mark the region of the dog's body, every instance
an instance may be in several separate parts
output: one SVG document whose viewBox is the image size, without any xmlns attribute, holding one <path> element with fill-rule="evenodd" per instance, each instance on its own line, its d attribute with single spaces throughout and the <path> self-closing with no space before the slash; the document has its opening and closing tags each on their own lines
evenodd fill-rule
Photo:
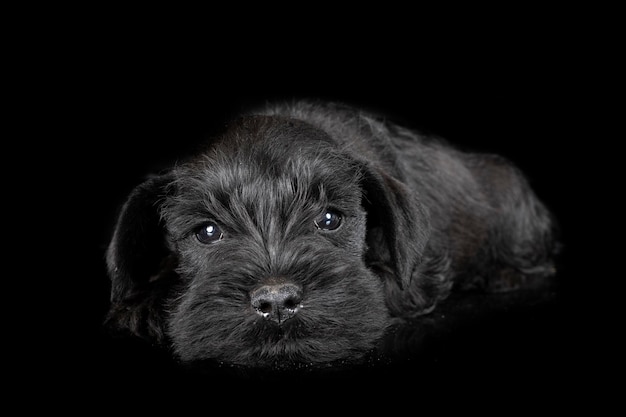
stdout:
<svg viewBox="0 0 626 417">
<path fill-rule="evenodd" d="M 360 356 L 372 348 L 394 318 L 414 317 L 431 311 L 454 287 L 501 291 L 540 283 L 555 272 L 551 261 L 556 246 L 552 216 L 536 197 L 518 170 L 499 156 L 463 153 L 438 140 L 427 138 L 370 114 L 343 105 L 302 102 L 271 107 L 236 120 L 198 156 L 137 186 L 122 209 L 106 258 L 112 282 L 112 305 L 107 321 L 130 332 L 166 344 L 184 361 L 211 359 L 252 366 L 264 366 L 284 362 L 323 363 Z"/>
</svg>

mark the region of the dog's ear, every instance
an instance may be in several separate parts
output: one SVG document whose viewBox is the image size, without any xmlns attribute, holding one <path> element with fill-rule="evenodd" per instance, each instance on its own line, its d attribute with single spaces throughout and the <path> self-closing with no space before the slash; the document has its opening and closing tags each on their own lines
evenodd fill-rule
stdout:
<svg viewBox="0 0 626 417">
<path fill-rule="evenodd" d="M 417 267 L 420 263 L 429 238 L 430 230 L 430 225 L 428 213 L 414 193 L 410 191 L 406 185 L 381 170 L 365 164 L 362 169 L 363 205 L 367 213 L 367 239 L 368 251 L 366 255 L 366 259 L 370 265 L 385 275 L 391 275 L 400 288 L 407 288 Z"/>
<path fill-rule="evenodd" d="M 161 318 L 163 308 L 162 303 L 176 276 L 174 271 L 176 260 L 167 245 L 165 231 L 160 214 L 160 207 L 173 177 L 169 174 L 163 174 L 149 179 L 135 188 L 130 194 L 121 209 L 106 254 L 106 259 L 109 276 L 111 280 L 111 307 L 106 320 L 108 327 L 133 333 L 141 337 L 161 339 L 162 335 Z"/>
</svg>

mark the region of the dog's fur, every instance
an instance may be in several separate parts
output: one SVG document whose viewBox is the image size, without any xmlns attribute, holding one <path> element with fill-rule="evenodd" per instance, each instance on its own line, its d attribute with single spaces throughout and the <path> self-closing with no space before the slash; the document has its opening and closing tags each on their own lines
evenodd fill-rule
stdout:
<svg viewBox="0 0 626 417">
<path fill-rule="evenodd" d="M 120 213 L 108 250 L 107 261 L 112 287 L 108 324 L 167 346 L 184 362 L 210 359 L 251 366 L 264 366 L 281 363 L 325 363 L 348 358 L 358 358 L 373 347 L 393 320 L 429 313 L 453 288 L 501 291 L 540 284 L 555 272 L 552 261 L 556 246 L 554 219 L 515 167 L 500 156 L 460 152 L 441 140 L 423 136 L 377 116 L 345 105 L 307 101 L 271 106 L 236 119 L 197 156 L 145 181 L 130 194 Z M 202 242 L 202 231 L 213 226 L 213 240 Z M 323 228 L 322 217 L 328 211 L 332 226 Z"/>
</svg>

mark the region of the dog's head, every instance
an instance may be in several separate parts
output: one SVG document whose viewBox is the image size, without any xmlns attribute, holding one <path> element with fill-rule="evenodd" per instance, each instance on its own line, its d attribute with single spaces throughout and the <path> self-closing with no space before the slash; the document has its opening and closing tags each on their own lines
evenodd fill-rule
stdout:
<svg viewBox="0 0 626 417">
<path fill-rule="evenodd" d="M 111 307 L 107 322 L 131 333 L 167 344 L 182 361 L 214 359 L 237 364 L 262 366 L 284 362 L 322 363 L 359 356 L 371 349 L 384 333 L 393 310 L 387 298 L 406 287 L 424 249 L 427 227 L 424 212 L 405 187 L 377 166 L 321 130 L 303 122 L 272 116 L 257 116 L 240 119 L 199 156 L 141 184 L 131 193 L 120 213 L 107 254 L 107 265 L 112 282 Z"/>
</svg>

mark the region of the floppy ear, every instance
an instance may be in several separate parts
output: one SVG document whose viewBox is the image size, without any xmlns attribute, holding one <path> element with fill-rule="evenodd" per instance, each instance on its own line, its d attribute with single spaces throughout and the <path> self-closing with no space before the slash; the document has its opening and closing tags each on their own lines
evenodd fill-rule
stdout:
<svg viewBox="0 0 626 417">
<path fill-rule="evenodd" d="M 364 176 L 362 182 L 364 194 L 364 206 L 367 212 L 368 248 L 367 258 L 371 263 L 379 266 L 383 264 L 392 270 L 395 280 L 400 287 L 406 287 L 411 279 L 411 274 L 416 264 L 420 263 L 429 235 L 429 222 L 428 213 L 407 186 L 380 170 L 366 165 L 363 169 Z"/>
<path fill-rule="evenodd" d="M 119 214 L 112 238 L 107 249 L 106 258 L 108 271 L 111 282 L 111 307 L 106 320 L 106 325 L 119 330 L 125 330 L 142 337 L 160 339 L 162 335 L 161 322 L 163 311 L 162 304 L 177 277 L 174 271 L 176 260 L 166 243 L 165 230 L 160 217 L 160 206 L 172 177 L 169 173 L 149 179 L 135 188 L 128 197 Z"/>
<path fill-rule="evenodd" d="M 430 239 L 431 229 L 428 210 L 421 204 L 418 195 L 401 182 L 377 168 L 370 166 L 364 166 L 362 184 L 364 195 L 363 205 L 367 213 L 367 244 L 366 263 L 385 279 L 388 307 L 397 315 L 418 315 L 430 311 L 436 302 L 449 291 L 451 282 L 446 274 L 448 255 Z"/>
</svg>

